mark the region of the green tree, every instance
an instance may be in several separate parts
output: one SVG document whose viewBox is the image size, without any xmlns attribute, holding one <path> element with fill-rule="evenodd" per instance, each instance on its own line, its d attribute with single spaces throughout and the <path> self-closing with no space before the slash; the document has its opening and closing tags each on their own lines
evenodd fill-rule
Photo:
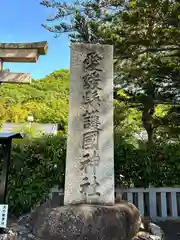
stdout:
<svg viewBox="0 0 180 240">
<path fill-rule="evenodd" d="M 180 70 L 179 66 L 180 54 L 180 19 L 179 15 L 180 9 L 180 5 L 179 1 L 161 0 L 156 1 L 152 0 L 122 1 L 102 1 L 95 0 L 83 2 L 75 2 L 71 4 L 67 4 L 57 1 L 42 1 L 42 4 L 47 7 L 51 7 L 57 9 L 57 14 L 53 17 L 48 19 L 49 22 L 56 20 L 55 26 L 43 25 L 48 30 L 57 34 L 68 32 L 70 36 L 70 41 L 112 44 L 114 45 L 115 79 L 114 78 L 115 85 L 124 90 L 130 96 L 127 100 L 117 93 L 117 87 L 115 91 L 115 98 L 121 101 L 133 103 L 142 113 L 142 124 L 147 132 L 148 138 L 148 147 L 151 148 L 156 136 L 155 131 L 162 121 L 155 120 L 155 108 L 160 104 L 167 104 L 171 106 L 175 104 L 179 104 L 178 98 L 179 94 L 179 80 Z M 68 16 L 70 21 L 64 20 Z"/>
<path fill-rule="evenodd" d="M 22 122 L 26 122 L 28 114 L 33 114 L 35 122 L 44 123 L 59 123 L 67 127 L 68 104 L 69 86 L 69 70 L 59 70 L 49 75 L 42 79 L 38 80 L 33 80 L 31 85 L 23 85 L 23 86 L 7 84 L 2 85 L 0 91 L 1 91 L 0 102 L 1 102 L 0 109 L 0 122 L 13 122 L 17 123 Z"/>
<path fill-rule="evenodd" d="M 40 138 L 31 139 L 27 138 L 17 142 L 18 141 L 13 142 L 12 154 L 11 159 L 11 163 L 9 171 L 8 184 L 8 190 L 7 199 L 8 197 L 9 210 L 12 215 L 20 216 L 22 214 L 29 212 L 31 208 L 37 206 L 37 204 L 44 202 L 48 197 L 51 188 L 58 184 L 62 189 L 64 186 L 64 170 L 65 166 L 66 146 L 66 137 L 62 135 L 61 136 L 44 136 Z"/>
</svg>

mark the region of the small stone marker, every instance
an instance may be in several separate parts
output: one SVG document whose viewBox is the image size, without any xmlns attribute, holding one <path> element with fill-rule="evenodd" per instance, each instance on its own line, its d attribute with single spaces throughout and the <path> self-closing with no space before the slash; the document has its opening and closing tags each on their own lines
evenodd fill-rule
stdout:
<svg viewBox="0 0 180 240">
<path fill-rule="evenodd" d="M 8 209 L 8 205 L 4 204 L 0 204 L 0 228 L 6 228 L 7 224 Z"/>
<path fill-rule="evenodd" d="M 65 181 L 64 204 L 93 203 L 108 205 L 114 204 L 114 163 L 113 128 L 113 47 L 109 45 L 91 44 L 82 44 L 76 43 L 71 45 L 70 87 L 69 111 L 68 128 L 68 138 L 67 147 L 66 168 Z"/>
</svg>

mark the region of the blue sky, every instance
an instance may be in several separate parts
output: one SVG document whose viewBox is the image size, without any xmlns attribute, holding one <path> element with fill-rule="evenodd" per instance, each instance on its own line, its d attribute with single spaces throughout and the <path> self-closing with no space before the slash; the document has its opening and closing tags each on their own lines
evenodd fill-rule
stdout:
<svg viewBox="0 0 180 240">
<path fill-rule="evenodd" d="M 41 78 L 53 71 L 58 69 L 65 68 L 69 68 L 69 62 L 70 56 L 68 36 L 63 34 L 61 37 L 55 39 L 53 34 L 44 29 L 40 24 L 45 23 L 45 19 L 53 14 L 53 10 L 40 5 L 40 0 L 1 0 L 0 28 L 0 42 L 29 42 L 44 41 L 48 41 L 49 48 L 48 52 L 46 56 L 40 56 L 40 57 L 37 63 L 6 63 L 4 68 L 9 68 L 11 72 L 24 72 L 31 73 L 34 79 Z"/>
</svg>

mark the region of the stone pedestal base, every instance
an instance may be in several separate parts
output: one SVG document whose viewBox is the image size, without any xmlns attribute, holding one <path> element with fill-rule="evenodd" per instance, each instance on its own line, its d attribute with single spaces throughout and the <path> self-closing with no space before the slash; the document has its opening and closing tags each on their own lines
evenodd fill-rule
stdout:
<svg viewBox="0 0 180 240">
<path fill-rule="evenodd" d="M 32 234 L 38 238 L 45 240 L 113 240 L 131 240 L 137 233 L 139 229 L 141 220 L 139 212 L 137 208 L 133 204 L 127 203 L 120 203 L 113 206 L 91 205 L 86 204 L 62 206 L 61 207 L 49 208 L 45 205 L 40 206 L 25 219 L 20 221 L 19 220 L 19 224 L 24 224 L 30 230 Z"/>
</svg>

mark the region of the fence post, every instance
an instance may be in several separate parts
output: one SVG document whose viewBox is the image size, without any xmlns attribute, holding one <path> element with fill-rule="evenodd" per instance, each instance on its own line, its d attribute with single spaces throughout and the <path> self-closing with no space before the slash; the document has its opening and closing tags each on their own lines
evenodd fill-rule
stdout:
<svg viewBox="0 0 180 240">
<path fill-rule="evenodd" d="M 172 217 L 177 217 L 178 216 L 177 203 L 177 197 L 176 192 L 171 192 L 171 201 L 172 213 Z"/>
<path fill-rule="evenodd" d="M 140 212 L 143 217 L 144 215 L 144 193 L 143 192 L 139 192 L 138 195 L 138 207 Z"/>
<path fill-rule="evenodd" d="M 150 216 L 151 218 L 155 218 L 157 217 L 157 213 L 156 198 L 156 193 L 155 189 L 150 187 L 149 190 L 149 206 L 150 210 L 149 208 Z"/>
</svg>

